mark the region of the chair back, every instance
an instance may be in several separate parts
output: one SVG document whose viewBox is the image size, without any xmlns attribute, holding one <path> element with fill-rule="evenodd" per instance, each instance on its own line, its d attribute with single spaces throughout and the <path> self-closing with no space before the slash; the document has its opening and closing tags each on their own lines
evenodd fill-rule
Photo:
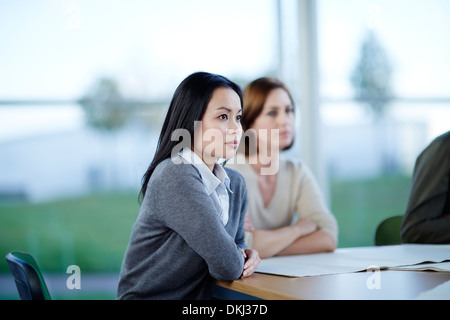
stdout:
<svg viewBox="0 0 450 320">
<path fill-rule="evenodd" d="M 375 233 L 374 241 L 376 246 L 389 245 L 393 245 L 402 244 L 402 240 L 400 232 L 401 230 L 401 224 L 403 216 L 399 215 L 400 216 L 394 216 L 384 219 L 377 227 Z"/>
<path fill-rule="evenodd" d="M 20 297 L 23 300 L 50 300 L 51 297 L 39 267 L 32 255 L 22 252 L 11 252 L 6 255 L 6 260 L 8 264 L 15 281 L 16 286 Z"/>
</svg>

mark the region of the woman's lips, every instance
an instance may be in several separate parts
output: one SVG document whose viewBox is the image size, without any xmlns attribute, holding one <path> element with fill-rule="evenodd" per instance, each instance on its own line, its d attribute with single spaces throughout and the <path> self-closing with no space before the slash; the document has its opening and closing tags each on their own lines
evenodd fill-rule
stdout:
<svg viewBox="0 0 450 320">
<path fill-rule="evenodd" d="M 281 131 L 280 129 L 279 135 L 282 136 L 289 136 L 291 134 L 289 130 L 283 130 Z"/>
<path fill-rule="evenodd" d="M 226 144 L 232 146 L 232 147 L 237 148 L 238 144 L 238 141 L 237 140 L 233 140 L 233 141 L 226 142 Z"/>
</svg>

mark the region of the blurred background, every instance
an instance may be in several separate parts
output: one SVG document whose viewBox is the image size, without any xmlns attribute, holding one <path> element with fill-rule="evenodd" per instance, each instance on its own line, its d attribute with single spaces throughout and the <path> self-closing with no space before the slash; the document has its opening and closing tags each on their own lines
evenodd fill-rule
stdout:
<svg viewBox="0 0 450 320">
<path fill-rule="evenodd" d="M 34 255 L 49 280 L 52 297 L 64 299 L 112 299 L 130 232 L 139 210 L 138 193 L 142 176 L 153 157 L 160 128 L 174 90 L 185 77 L 196 70 L 219 73 L 244 86 L 259 76 L 277 76 L 289 86 L 296 101 L 297 140 L 287 156 L 303 160 L 312 169 L 339 224 L 339 247 L 373 246 L 373 234 L 378 223 L 386 217 L 403 214 L 406 208 L 413 168 L 417 156 L 434 138 L 450 129 L 450 2 L 446 0 L 189 0 L 150 1 L 146 0 L 0 0 L 0 255 L 4 257 L 9 251 L 26 251 Z M 0 299 L 18 299 L 4 258 L 0 262 Z M 65 285 L 67 267 L 74 264 L 81 268 L 81 290 L 68 290 Z"/>
</svg>

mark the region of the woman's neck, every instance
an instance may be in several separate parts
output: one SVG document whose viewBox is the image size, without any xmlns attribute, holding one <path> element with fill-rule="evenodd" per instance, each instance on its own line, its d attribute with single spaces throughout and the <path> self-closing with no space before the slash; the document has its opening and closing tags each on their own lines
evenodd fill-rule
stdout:
<svg viewBox="0 0 450 320">
<path fill-rule="evenodd" d="M 218 159 L 219 158 L 207 156 L 202 152 L 201 152 L 194 148 L 190 149 L 195 153 L 196 153 L 198 157 L 202 160 L 212 173 L 214 169 L 214 167 L 215 165 Z"/>
<path fill-rule="evenodd" d="M 271 156 L 262 157 L 259 156 L 259 154 L 252 156 L 246 156 L 248 162 L 256 173 L 261 176 L 262 175 L 275 175 L 278 173 L 279 165 L 279 153 L 276 154 Z"/>
</svg>

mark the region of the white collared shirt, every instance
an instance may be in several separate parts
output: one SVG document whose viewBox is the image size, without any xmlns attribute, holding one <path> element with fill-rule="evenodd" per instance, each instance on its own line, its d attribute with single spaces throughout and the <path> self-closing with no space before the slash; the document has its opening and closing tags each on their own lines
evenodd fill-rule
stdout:
<svg viewBox="0 0 450 320">
<path fill-rule="evenodd" d="M 201 159 L 198 155 L 189 148 L 184 148 L 179 152 L 179 156 L 189 163 L 195 165 L 199 171 L 207 193 L 212 199 L 219 213 L 223 225 L 227 224 L 229 217 L 229 197 L 228 192 L 232 193 L 230 186 L 230 180 L 226 172 L 222 166 L 216 163 L 212 172 Z"/>
</svg>

